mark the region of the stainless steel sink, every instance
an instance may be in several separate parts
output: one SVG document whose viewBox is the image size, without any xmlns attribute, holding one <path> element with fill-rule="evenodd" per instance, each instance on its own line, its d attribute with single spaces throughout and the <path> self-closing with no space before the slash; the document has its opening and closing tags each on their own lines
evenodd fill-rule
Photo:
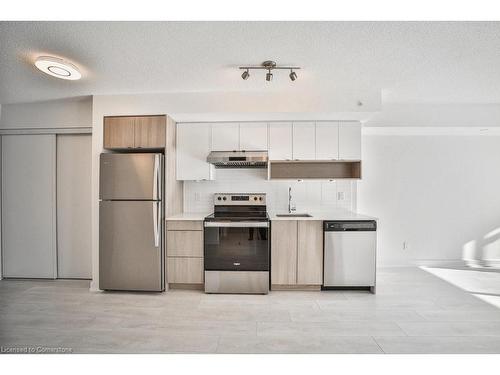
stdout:
<svg viewBox="0 0 500 375">
<path fill-rule="evenodd" d="M 276 214 L 277 217 L 311 217 L 313 216 L 307 213 L 286 213 L 284 214 Z"/>
</svg>

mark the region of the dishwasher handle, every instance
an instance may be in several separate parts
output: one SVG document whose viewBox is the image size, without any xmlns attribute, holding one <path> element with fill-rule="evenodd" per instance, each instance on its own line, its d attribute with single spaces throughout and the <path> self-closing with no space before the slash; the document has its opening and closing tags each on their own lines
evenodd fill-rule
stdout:
<svg viewBox="0 0 500 375">
<path fill-rule="evenodd" d="M 365 220 L 359 221 L 324 221 L 324 231 L 327 232 L 331 232 L 331 231 L 335 232 L 358 231 L 376 231 L 377 227 L 376 221 L 372 220 Z"/>
</svg>

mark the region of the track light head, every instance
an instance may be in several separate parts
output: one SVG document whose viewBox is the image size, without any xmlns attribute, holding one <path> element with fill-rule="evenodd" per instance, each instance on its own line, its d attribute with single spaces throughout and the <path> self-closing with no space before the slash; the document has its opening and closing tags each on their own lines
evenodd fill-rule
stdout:
<svg viewBox="0 0 500 375">
<path fill-rule="evenodd" d="M 273 73 L 272 75 L 271 71 L 270 69 L 266 75 L 266 81 L 272 81 L 273 77 Z"/>
<path fill-rule="evenodd" d="M 247 80 L 250 76 L 248 68 L 247 70 L 243 72 L 241 76 L 243 80 Z"/>
<path fill-rule="evenodd" d="M 297 75 L 292 69 L 289 75 L 289 77 L 291 81 L 295 81 L 297 79 Z"/>
</svg>

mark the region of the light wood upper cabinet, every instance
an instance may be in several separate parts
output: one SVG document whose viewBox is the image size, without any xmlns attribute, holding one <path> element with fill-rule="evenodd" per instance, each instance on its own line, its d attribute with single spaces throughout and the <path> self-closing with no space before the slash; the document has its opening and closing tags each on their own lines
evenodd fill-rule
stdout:
<svg viewBox="0 0 500 375">
<path fill-rule="evenodd" d="M 135 117 L 104 117 L 104 148 L 112 149 L 134 148 L 135 119 Z"/>
<path fill-rule="evenodd" d="M 259 151 L 268 150 L 268 128 L 267 123 L 262 123 L 240 123 L 240 146 L 239 144 L 240 150 L 251 151 Z"/>
<path fill-rule="evenodd" d="M 206 159 L 210 151 L 211 129 L 211 124 L 203 123 L 183 123 L 177 125 L 177 145 L 176 166 L 177 180 L 209 180 L 213 178 L 213 166 L 208 163 Z"/>
<path fill-rule="evenodd" d="M 212 144 L 211 151 L 231 151 L 240 149 L 239 142 L 240 138 L 239 133 L 239 123 L 212 123 Z"/>
<path fill-rule="evenodd" d="M 117 117 L 104 117 L 104 148 L 109 149 L 129 149 L 133 148 L 142 149 L 156 149 L 165 147 L 166 116 L 121 116 Z"/>
<path fill-rule="evenodd" d="M 297 262 L 297 284 L 306 285 L 321 285 L 323 280 L 323 234 L 322 221 L 310 220 L 298 221 Z"/>
<path fill-rule="evenodd" d="M 165 142 L 166 120 L 165 116 L 145 116 L 135 118 L 135 123 L 134 148 L 160 148 L 165 147 Z"/>
<path fill-rule="evenodd" d="M 361 124 L 358 122 L 341 122 L 339 125 L 339 159 L 344 160 L 361 160 Z"/>
<path fill-rule="evenodd" d="M 275 122 L 269 124 L 269 160 L 290 160 L 293 158 L 292 149 L 292 123 L 286 122 Z"/>
<path fill-rule="evenodd" d="M 337 160 L 339 157 L 339 129 L 338 122 L 316 122 L 316 132 L 315 136 L 316 140 L 316 160 Z"/>
<path fill-rule="evenodd" d="M 282 221 L 273 221 L 271 227 L 271 284 L 284 285 L 293 285 L 297 283 L 297 221 L 293 220 L 284 220 Z"/>
<path fill-rule="evenodd" d="M 300 122 L 296 123 L 293 123 L 293 160 L 315 160 L 316 156 L 315 148 L 316 148 L 315 141 L 316 143 L 315 132 L 315 124 L 308 122 Z"/>
</svg>

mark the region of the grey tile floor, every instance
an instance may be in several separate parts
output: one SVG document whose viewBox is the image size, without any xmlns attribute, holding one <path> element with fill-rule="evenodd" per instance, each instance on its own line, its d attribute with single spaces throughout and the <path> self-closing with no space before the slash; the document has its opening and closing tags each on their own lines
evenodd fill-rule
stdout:
<svg viewBox="0 0 500 375">
<path fill-rule="evenodd" d="M 352 291 L 306 292 L 283 291 L 273 292 L 266 296 L 244 295 L 207 295 L 201 292 L 176 290 L 156 294 L 88 292 L 88 281 L 60 280 L 56 281 L 0 280 L 0 345 L 4 347 L 71 347 L 75 353 L 500 353 L 500 301 L 495 307 L 495 301 L 500 299 L 500 273 L 465 270 L 443 270 L 445 277 L 415 267 L 379 268 L 377 295 Z M 481 298 L 481 286 L 487 291 L 488 303 Z M 467 279 L 472 279 L 473 290 L 466 290 Z"/>
</svg>

